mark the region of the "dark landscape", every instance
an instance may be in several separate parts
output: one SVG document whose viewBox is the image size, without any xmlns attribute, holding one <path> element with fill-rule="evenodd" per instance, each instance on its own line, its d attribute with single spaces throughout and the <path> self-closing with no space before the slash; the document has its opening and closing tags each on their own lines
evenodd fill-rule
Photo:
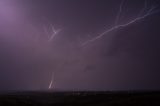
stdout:
<svg viewBox="0 0 160 106">
<path fill-rule="evenodd" d="M 34 106 L 52 106 L 50 105 L 57 106 L 111 106 L 120 105 L 125 106 L 123 105 L 134 106 L 143 106 L 141 105 L 148 106 L 156 106 L 160 105 L 160 92 L 154 91 L 149 91 L 151 92 L 145 91 L 137 91 L 127 91 L 115 91 L 107 92 L 103 91 L 97 92 L 86 92 L 88 91 L 82 92 L 84 91 L 79 92 L 75 91 L 76 92 L 37 92 L 31 91 L 33 92 L 18 92 L 1 94 L 0 99 L 0 105 L 2 106 L 6 105 L 11 106 L 16 106 L 18 105 L 23 106 L 27 105 Z"/>
</svg>

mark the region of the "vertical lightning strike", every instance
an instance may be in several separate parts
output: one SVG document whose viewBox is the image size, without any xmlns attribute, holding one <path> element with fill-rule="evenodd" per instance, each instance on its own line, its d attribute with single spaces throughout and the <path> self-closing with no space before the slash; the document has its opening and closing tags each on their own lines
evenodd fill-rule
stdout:
<svg viewBox="0 0 160 106">
<path fill-rule="evenodd" d="M 115 24 L 116 26 L 120 18 L 122 10 L 123 5 L 125 0 L 122 0 L 120 4 L 118 13 L 115 21 Z"/>
<path fill-rule="evenodd" d="M 95 40 L 99 39 L 105 35 L 120 28 L 122 27 L 126 27 L 141 20 L 157 12 L 160 12 L 158 11 L 154 11 L 155 8 L 157 8 L 152 6 L 144 15 L 140 16 L 136 17 L 138 18 L 133 19 L 130 21 L 124 24 L 119 24 L 112 27 L 111 28 L 106 30 L 97 36 L 81 44 L 83 45 L 80 46 L 84 46 L 90 43 L 95 41 Z M 120 9 L 122 7 L 123 3 L 123 1 L 120 5 Z M 119 15 L 118 16 L 119 18 Z"/>
<path fill-rule="evenodd" d="M 54 38 L 61 30 L 60 29 L 56 30 L 54 26 L 51 24 L 52 32 L 52 34 L 50 35 L 45 26 L 44 29 L 45 32 L 48 36 L 48 42 L 50 43 Z M 54 77 L 54 72 L 52 72 L 52 74 L 51 79 L 49 84 L 48 89 L 51 89 L 53 85 Z"/>
<path fill-rule="evenodd" d="M 54 75 L 53 71 L 52 74 L 52 75 L 50 83 L 48 89 L 51 89 L 53 85 Z"/>
</svg>

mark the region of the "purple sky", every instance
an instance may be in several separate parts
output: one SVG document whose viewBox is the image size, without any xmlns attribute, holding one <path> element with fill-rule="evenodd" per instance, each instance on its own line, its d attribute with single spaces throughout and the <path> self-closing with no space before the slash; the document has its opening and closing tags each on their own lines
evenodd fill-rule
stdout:
<svg viewBox="0 0 160 106">
<path fill-rule="evenodd" d="M 160 83 L 160 69 L 159 65 L 160 55 L 160 45 L 159 41 L 160 29 L 160 13 L 156 11 L 160 10 L 159 5 L 160 5 L 158 0 L 124 0 L 122 4 L 122 0 L 36 0 L 0 0 L 0 58 L 0 90 L 47 90 L 52 78 L 53 71 L 54 73 L 52 89 L 67 90 L 129 90 L 150 89 L 155 90 L 160 88 L 159 81 Z M 149 15 L 124 27 L 120 27 L 108 33 L 104 33 L 102 37 L 95 39 L 97 36 L 102 35 L 102 33 L 111 29 L 116 25 L 123 25 L 132 21 L 139 17 L 144 16 L 153 7 L 155 7 Z M 55 36 L 54 36 L 52 24 L 56 32 Z M 53 40 L 49 40 L 53 34 Z M 85 45 L 82 45 L 87 42 L 90 42 Z M 119 12 L 120 6 L 122 6 Z"/>
</svg>

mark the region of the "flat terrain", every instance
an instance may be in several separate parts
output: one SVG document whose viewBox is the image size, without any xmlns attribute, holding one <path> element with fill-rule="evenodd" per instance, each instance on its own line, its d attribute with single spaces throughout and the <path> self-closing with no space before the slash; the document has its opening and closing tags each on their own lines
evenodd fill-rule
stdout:
<svg viewBox="0 0 160 106">
<path fill-rule="evenodd" d="M 127 105 L 130 106 L 160 106 L 160 92 L 137 92 L 133 91 L 128 92 L 123 91 L 125 92 L 16 92 L 4 93 L 0 95 L 0 106 L 5 106 L 3 105 L 12 106 L 36 106 L 116 106 L 114 105 L 123 106 Z"/>
</svg>

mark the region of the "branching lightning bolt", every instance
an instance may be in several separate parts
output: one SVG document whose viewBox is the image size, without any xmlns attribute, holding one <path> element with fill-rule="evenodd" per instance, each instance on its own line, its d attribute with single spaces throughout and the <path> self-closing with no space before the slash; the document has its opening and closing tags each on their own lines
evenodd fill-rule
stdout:
<svg viewBox="0 0 160 106">
<path fill-rule="evenodd" d="M 130 21 L 124 24 L 119 24 L 114 26 L 109 29 L 108 29 L 101 33 L 97 36 L 83 43 L 82 42 L 82 46 L 84 46 L 92 42 L 96 41 L 96 40 L 101 38 L 105 35 L 122 27 L 126 27 L 143 19 L 157 12 L 160 12 L 158 11 L 154 11 L 156 7 L 154 6 L 152 6 L 144 15 L 140 16 L 136 17 L 138 18 L 133 19 Z M 115 22 L 117 23 L 117 20 L 119 20 L 119 17 L 122 10 L 123 2 L 125 1 L 122 1 L 120 5 L 120 9 Z M 146 9 L 146 8 L 147 7 L 143 8 Z"/>
<path fill-rule="evenodd" d="M 55 36 L 61 31 L 60 29 L 56 30 L 55 29 L 53 25 L 51 25 L 53 34 L 51 35 L 48 41 L 52 41 Z"/>
<path fill-rule="evenodd" d="M 56 30 L 54 26 L 52 24 L 50 25 L 52 32 L 52 33 L 51 35 L 48 31 L 48 29 L 45 25 L 43 28 L 46 35 L 48 35 L 48 42 L 51 42 L 54 38 L 57 34 L 58 36 L 58 33 L 62 30 L 60 29 Z"/>
</svg>

